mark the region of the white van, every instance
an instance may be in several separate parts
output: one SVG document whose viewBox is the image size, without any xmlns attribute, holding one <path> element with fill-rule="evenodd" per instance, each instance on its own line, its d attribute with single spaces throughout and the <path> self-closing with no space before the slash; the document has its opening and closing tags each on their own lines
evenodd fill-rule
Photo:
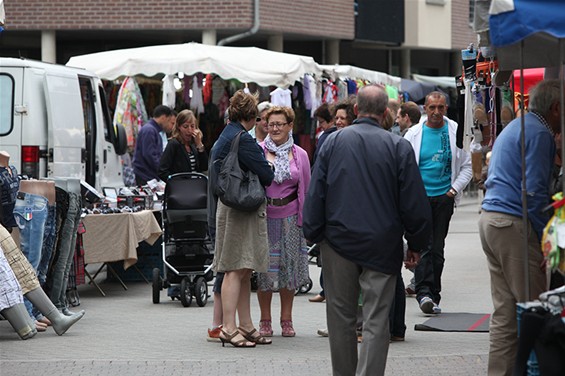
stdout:
<svg viewBox="0 0 565 376">
<path fill-rule="evenodd" d="M 20 174 L 35 178 L 78 178 L 85 181 L 100 191 L 102 187 L 116 187 L 123 186 L 122 168 L 119 155 L 125 154 L 127 148 L 124 128 L 120 125 L 114 126 L 111 121 L 101 80 L 94 74 L 85 70 L 30 60 L 0 57 L 0 149 L 8 152 L 11 157 L 11 164 L 15 165 Z"/>
</svg>

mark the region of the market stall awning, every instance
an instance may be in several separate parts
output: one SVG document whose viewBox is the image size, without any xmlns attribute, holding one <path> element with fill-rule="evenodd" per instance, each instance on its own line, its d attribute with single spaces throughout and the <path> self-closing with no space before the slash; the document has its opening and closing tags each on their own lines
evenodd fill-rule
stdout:
<svg viewBox="0 0 565 376">
<path fill-rule="evenodd" d="M 426 95 L 434 91 L 438 90 L 437 86 L 433 84 L 427 83 L 418 82 L 413 80 L 405 79 L 401 79 L 401 86 L 400 90 L 408 95 L 408 100 L 418 103 L 424 101 Z M 448 101 L 449 103 L 449 97 L 447 97 Z"/>
<path fill-rule="evenodd" d="M 450 88 L 456 88 L 456 82 L 454 76 L 431 76 L 416 74 L 412 74 L 414 81 L 427 84 Z"/>
<path fill-rule="evenodd" d="M 383 84 L 393 86 L 400 90 L 401 79 L 398 77 L 392 76 L 385 73 L 370 70 L 349 65 L 320 65 L 324 72 L 330 76 L 334 80 L 338 78 L 343 80 L 348 79 L 360 79 L 369 81 L 373 83 Z"/>
<path fill-rule="evenodd" d="M 565 1 L 561 0 L 493 0 L 491 5 L 489 21 L 491 44 L 496 47 L 496 53 L 501 70 L 510 70 L 522 68 L 549 67 L 559 65 L 559 51 L 565 52 L 565 43 L 559 43 L 559 39 L 565 38 Z M 521 64 L 521 45 L 523 41 L 523 64 Z"/>
<path fill-rule="evenodd" d="M 109 51 L 72 57 L 65 65 L 84 68 L 95 73 L 104 79 L 112 80 L 124 76 L 131 76 L 142 75 L 150 77 L 181 72 L 188 75 L 199 73 L 215 73 L 224 79 L 236 79 L 245 83 L 254 82 L 262 86 L 270 86 L 287 87 L 299 80 L 306 74 L 316 74 L 321 75 L 321 70 L 312 57 L 283 53 L 252 47 L 233 47 L 204 45 L 192 42 L 184 44 L 162 45 Z"/>
</svg>

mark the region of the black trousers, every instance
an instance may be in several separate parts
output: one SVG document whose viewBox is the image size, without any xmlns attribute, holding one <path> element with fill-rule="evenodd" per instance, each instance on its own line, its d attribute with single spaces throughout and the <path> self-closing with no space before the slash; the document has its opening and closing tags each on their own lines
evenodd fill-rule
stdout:
<svg viewBox="0 0 565 376">
<path fill-rule="evenodd" d="M 435 303 L 439 304 L 441 297 L 441 277 L 443 270 L 445 260 L 444 255 L 445 239 L 448 233 L 450 221 L 454 210 L 454 198 L 445 195 L 428 197 L 432 212 L 432 222 L 433 234 L 428 248 L 421 253 L 421 258 L 415 270 L 415 279 L 417 300 L 419 301 L 426 296 L 430 297 Z"/>
</svg>

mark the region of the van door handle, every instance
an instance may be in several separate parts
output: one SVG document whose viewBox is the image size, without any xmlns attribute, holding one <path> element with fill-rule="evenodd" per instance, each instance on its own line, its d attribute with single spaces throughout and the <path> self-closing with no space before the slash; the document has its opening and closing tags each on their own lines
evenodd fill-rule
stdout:
<svg viewBox="0 0 565 376">
<path fill-rule="evenodd" d="M 107 151 L 105 148 L 103 151 L 103 164 L 106 165 L 107 163 Z"/>
</svg>

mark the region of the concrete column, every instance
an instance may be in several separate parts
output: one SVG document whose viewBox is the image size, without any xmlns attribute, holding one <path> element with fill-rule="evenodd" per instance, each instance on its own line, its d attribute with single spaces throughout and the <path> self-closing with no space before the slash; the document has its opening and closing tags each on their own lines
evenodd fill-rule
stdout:
<svg viewBox="0 0 565 376">
<path fill-rule="evenodd" d="M 217 33 L 215 29 L 208 29 L 202 31 L 202 44 L 207 45 L 216 45 L 217 43 Z"/>
<path fill-rule="evenodd" d="M 274 35 L 270 35 L 268 38 L 268 50 L 279 52 L 283 52 L 284 39 L 282 34 L 278 34 Z"/>
<path fill-rule="evenodd" d="M 51 63 L 56 63 L 56 34 L 55 30 L 45 30 L 41 32 L 41 61 Z"/>
<path fill-rule="evenodd" d="M 333 40 L 327 40 L 325 43 L 326 47 L 326 51 L 325 64 L 333 65 L 334 64 L 339 64 L 340 48 L 340 41 L 336 39 L 331 39 Z"/>
<path fill-rule="evenodd" d="M 400 64 L 400 75 L 401 77 L 406 79 L 410 79 L 411 69 L 411 51 L 408 49 L 401 49 Z"/>
<path fill-rule="evenodd" d="M 451 53 L 451 64 L 450 71 L 448 75 L 457 76 L 462 74 L 462 60 L 461 53 L 460 51 L 456 51 Z"/>
</svg>

